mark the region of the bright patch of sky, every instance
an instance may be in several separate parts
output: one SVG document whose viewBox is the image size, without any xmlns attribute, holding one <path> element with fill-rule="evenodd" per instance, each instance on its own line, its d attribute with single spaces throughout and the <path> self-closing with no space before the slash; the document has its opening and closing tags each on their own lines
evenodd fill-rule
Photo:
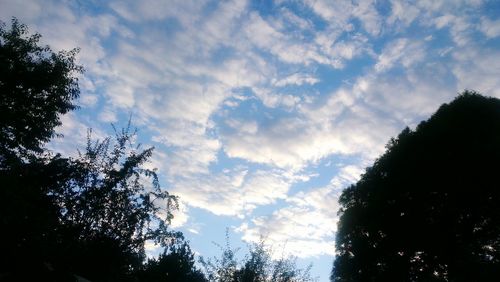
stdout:
<svg viewBox="0 0 500 282">
<path fill-rule="evenodd" d="M 220 252 L 211 242 L 223 242 L 226 227 L 230 229 L 233 243 L 256 242 L 262 235 L 271 244 L 301 258 L 301 262 L 314 261 L 313 273 L 327 282 L 333 258 L 338 203 L 337 199 L 343 188 L 357 180 L 364 169 L 383 151 L 386 143 L 406 126 L 414 126 L 464 89 L 472 89 L 500 98 L 500 2 L 492 0 L 353 1 L 301 0 L 258 1 L 230 0 L 128 1 L 0 0 L 0 19 L 8 23 L 13 15 L 43 35 L 43 41 L 56 50 L 80 47 L 79 61 L 87 70 L 81 78 L 81 109 L 65 116 L 60 131 L 66 137 L 54 141 L 50 146 L 66 152 L 75 152 L 75 145 L 84 143 L 87 126 L 92 127 L 97 137 L 110 132 L 110 123 L 125 125 L 130 115 L 138 128 L 140 142 L 157 147 L 151 165 L 157 167 L 164 187 L 181 198 L 181 207 L 174 220 L 173 227 L 184 232 L 196 251 L 206 257 Z"/>
</svg>

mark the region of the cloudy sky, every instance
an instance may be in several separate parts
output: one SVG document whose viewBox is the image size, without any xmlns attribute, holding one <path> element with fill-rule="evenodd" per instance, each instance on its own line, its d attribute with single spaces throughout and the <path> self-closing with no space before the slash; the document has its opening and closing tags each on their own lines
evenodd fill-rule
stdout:
<svg viewBox="0 0 500 282">
<path fill-rule="evenodd" d="M 142 144 L 156 146 L 154 158 L 149 165 L 159 169 L 163 187 L 180 197 L 181 205 L 172 226 L 184 232 L 196 251 L 205 256 L 217 255 L 219 251 L 212 241 L 223 243 L 226 227 L 230 230 L 231 243 L 235 246 L 257 241 L 263 235 L 280 253 L 284 250 L 300 257 L 300 262 L 314 262 L 313 273 L 327 282 L 333 258 L 336 223 L 337 199 L 343 187 L 356 181 L 365 168 L 382 152 L 387 141 L 406 126 L 413 127 L 464 89 L 475 89 L 487 95 L 500 97 L 500 1 L 424 0 L 420 1 L 364 0 L 354 1 L 330 0 L 237 0 L 219 1 L 197 0 L 162 1 L 158 0 L 128 1 L 0 0 L 0 19 L 8 23 L 13 15 L 44 36 L 42 40 L 56 50 L 82 48 L 77 58 L 87 71 L 81 78 L 81 109 L 63 117 L 63 126 L 57 130 L 66 136 L 50 145 L 60 151 L 75 152 L 75 145 L 85 142 L 86 127 L 92 127 L 97 136 L 110 133 L 112 123 L 122 126 L 131 115 Z"/>
</svg>

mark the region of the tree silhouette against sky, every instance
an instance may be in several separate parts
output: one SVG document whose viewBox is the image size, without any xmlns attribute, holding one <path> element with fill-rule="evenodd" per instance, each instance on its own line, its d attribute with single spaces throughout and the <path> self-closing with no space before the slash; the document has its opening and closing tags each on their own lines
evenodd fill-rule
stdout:
<svg viewBox="0 0 500 282">
<path fill-rule="evenodd" d="M 368 168 L 357 183 L 347 188 L 340 197 L 341 208 L 336 243 L 337 253 L 331 279 L 337 281 L 500 281 L 500 275 L 500 153 L 500 100 L 484 97 L 472 91 L 466 91 L 450 103 L 442 105 L 431 118 L 419 124 L 415 130 L 405 129 L 387 145 L 387 151 Z"/>
<path fill-rule="evenodd" d="M 151 158 L 153 148 L 143 149 L 133 142 L 136 132 L 129 126 L 122 130 L 115 130 L 115 136 L 93 141 L 89 133 L 87 147 L 76 158 L 64 157 L 46 150 L 44 146 L 55 134 L 54 128 L 61 124 L 60 116 L 76 108 L 75 100 L 80 95 L 77 75 L 83 69 L 75 63 L 76 50 L 55 52 L 47 46 L 39 46 L 40 34 L 30 35 L 26 26 L 13 19 L 9 30 L 3 22 L 0 26 L 0 184 L 0 281 L 20 281 L 36 279 L 55 281 L 69 281 L 73 274 L 78 274 L 95 281 L 123 281 L 132 279 L 134 272 L 141 269 L 145 254 L 144 244 L 149 239 L 165 246 L 179 234 L 167 230 L 172 217 L 171 210 L 176 207 L 176 199 L 160 186 L 155 170 L 146 168 L 142 165 Z M 160 210 L 164 218 L 159 218 Z"/>
</svg>

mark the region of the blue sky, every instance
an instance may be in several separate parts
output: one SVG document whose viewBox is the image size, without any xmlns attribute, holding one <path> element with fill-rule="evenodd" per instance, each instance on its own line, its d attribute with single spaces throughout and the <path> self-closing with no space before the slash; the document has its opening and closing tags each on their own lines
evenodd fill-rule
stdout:
<svg viewBox="0 0 500 282">
<path fill-rule="evenodd" d="M 125 125 L 130 114 L 139 130 L 139 142 L 157 147 L 149 167 L 157 167 L 164 187 L 180 197 L 181 205 L 172 224 L 175 229 L 183 231 L 197 252 L 206 257 L 220 253 L 211 241 L 223 243 L 226 227 L 231 231 L 231 241 L 235 247 L 258 241 L 262 235 L 280 254 L 283 250 L 299 257 L 301 263 L 314 262 L 313 273 L 327 282 L 335 250 L 334 243 L 338 207 L 337 199 L 343 188 L 357 180 L 364 169 L 382 152 L 387 141 L 406 126 L 413 127 L 464 89 L 474 89 L 486 95 L 500 97 L 500 2 L 479 0 L 385 1 L 366 0 L 352 1 L 297 0 L 257 1 L 233 0 L 223 1 L 191 0 L 173 1 L 110 1 L 0 0 L 0 19 L 7 22 L 14 16 L 44 36 L 42 40 L 56 50 L 81 47 L 78 59 L 87 71 L 80 79 L 82 93 L 79 102 L 82 108 L 63 117 L 63 125 L 57 130 L 66 136 L 51 143 L 51 148 L 73 154 L 77 145 L 84 145 L 86 128 L 93 127 L 96 137 L 108 135 L 112 124 Z"/>
</svg>

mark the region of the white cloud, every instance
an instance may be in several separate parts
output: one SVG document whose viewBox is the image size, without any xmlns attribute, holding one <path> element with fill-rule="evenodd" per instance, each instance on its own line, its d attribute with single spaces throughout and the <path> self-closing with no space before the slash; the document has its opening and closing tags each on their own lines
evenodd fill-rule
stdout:
<svg viewBox="0 0 500 282">
<path fill-rule="evenodd" d="M 247 224 L 243 224 L 235 231 L 243 233 L 242 239 L 248 242 L 252 242 L 257 243 L 263 235 L 267 244 L 270 245 L 275 249 L 284 249 L 285 256 L 291 254 L 300 257 L 307 257 L 326 254 L 329 255 L 334 255 L 334 247 L 333 240 L 335 221 L 323 213 L 306 208 L 296 207 L 286 207 L 275 212 L 270 216 L 266 216 L 255 218 L 251 221 L 251 225 Z M 278 258 L 282 255 L 279 253 L 273 253 Z"/>
<path fill-rule="evenodd" d="M 480 28 L 479 26 L 480 31 L 484 33 L 488 38 L 494 38 L 500 36 L 500 20 L 491 20 L 485 17 L 482 17 L 481 19 Z"/>
<path fill-rule="evenodd" d="M 118 121 L 117 115 L 116 112 L 111 109 L 108 108 L 104 110 L 99 114 L 99 120 L 106 123 L 114 123 Z"/>
<path fill-rule="evenodd" d="M 297 85 L 299 86 L 304 84 L 308 84 L 313 85 L 321 81 L 317 78 L 313 76 L 306 74 L 299 73 L 295 73 L 281 79 L 277 80 L 274 81 L 274 86 L 281 87 L 289 85 Z"/>
<path fill-rule="evenodd" d="M 250 121 L 246 122 L 234 119 L 228 119 L 224 122 L 233 129 L 237 129 L 240 132 L 244 134 L 253 134 L 257 133 L 258 129 L 258 125 L 256 121 Z"/>
<path fill-rule="evenodd" d="M 198 125 L 180 120 L 174 120 L 169 123 L 163 123 L 157 126 L 152 124 L 148 127 L 159 134 L 152 137 L 152 140 L 164 145 L 158 147 L 158 151 L 166 150 L 165 152 L 157 162 L 163 163 L 163 173 L 170 178 L 178 176 L 189 176 L 201 173 L 208 173 L 208 166 L 217 160 L 217 152 L 221 149 L 221 144 L 217 139 L 210 137 L 205 134 L 205 127 L 202 125 Z"/>
<path fill-rule="evenodd" d="M 338 203 L 338 197 L 342 189 L 358 180 L 363 171 L 357 166 L 350 165 L 341 169 L 337 175 L 331 181 L 329 185 L 306 192 L 300 192 L 287 199 L 289 206 L 280 209 L 267 216 L 263 216 L 251 219 L 250 222 L 243 222 L 235 231 L 242 233 L 244 241 L 258 243 L 263 235 L 267 243 L 274 248 L 284 249 L 285 253 L 295 255 L 301 257 L 306 257 L 322 255 L 334 255 L 334 235 L 336 230 Z M 277 252 L 277 256 L 282 255 Z"/>
<path fill-rule="evenodd" d="M 367 38 L 362 35 L 356 34 L 351 36 L 346 40 L 342 40 L 338 41 L 336 35 L 332 36 L 329 31 L 324 33 L 318 33 L 315 39 L 315 41 L 318 45 L 321 51 L 329 57 L 332 61 L 333 67 L 340 69 L 342 69 L 346 62 L 359 56 L 363 54 L 366 54 L 373 57 L 373 52 L 369 46 Z"/>
<path fill-rule="evenodd" d="M 252 13 L 249 18 L 248 25 L 245 29 L 246 34 L 250 41 L 256 45 L 257 47 L 269 49 L 273 48 L 278 42 L 285 39 L 285 36 L 276 30 L 257 13 Z"/>
<path fill-rule="evenodd" d="M 92 140 L 101 140 L 107 135 L 99 128 L 97 128 L 91 123 L 78 117 L 75 112 L 70 112 L 60 117 L 61 125 L 55 128 L 55 133 L 63 135 L 63 138 L 54 138 L 46 145 L 49 149 L 62 154 L 64 156 L 78 156 L 78 150 L 84 151 L 87 144 L 87 134 L 89 129 L 92 128 L 91 136 Z"/>
<path fill-rule="evenodd" d="M 378 56 L 378 60 L 375 66 L 375 71 L 386 71 L 392 68 L 396 65 L 401 65 L 407 68 L 411 67 L 414 64 L 421 61 L 425 58 L 425 46 L 417 41 L 411 41 L 405 38 L 399 38 L 394 41 L 387 44 L 382 53 Z"/>
<path fill-rule="evenodd" d="M 0 19 L 3 21 L 10 21 L 11 17 L 16 17 L 20 20 L 25 23 L 30 23 L 37 19 L 43 11 L 43 5 L 38 1 L 33 0 L 31 1 L 2 0 L 0 3 L 2 5 L 2 9 L 0 9 Z"/>
<path fill-rule="evenodd" d="M 380 15 L 375 7 L 376 1 L 370 0 L 364 0 L 358 2 L 354 7 L 353 11 L 353 15 L 358 18 L 359 18 L 362 23 L 364 29 L 372 36 L 376 36 L 380 33 L 382 20 Z"/>
<path fill-rule="evenodd" d="M 138 2 L 139 1 L 128 0 L 130 1 L 112 1 L 109 5 L 115 12 L 126 20 L 134 22 L 155 21 L 171 18 L 178 18 L 184 24 L 189 24 L 196 19 L 192 18 L 200 14 L 201 9 L 205 6 L 206 1 L 182 0 L 183 1 L 176 0 L 167 2 L 159 0 L 146 0 Z"/>
<path fill-rule="evenodd" d="M 457 92 L 466 89 L 476 90 L 485 95 L 500 97 L 500 82 L 498 78 L 500 75 L 500 52 L 497 50 L 479 49 L 471 47 L 463 49 L 457 50 L 452 54 L 455 60 L 453 66 L 452 71 L 457 80 Z"/>
<path fill-rule="evenodd" d="M 315 103 L 309 105 L 302 103 L 296 112 L 294 117 L 274 117 L 256 127 L 258 129 L 251 132 L 240 130 L 233 132 L 220 132 L 224 151 L 231 157 L 242 158 L 253 162 L 269 164 L 288 169 L 298 170 L 306 166 L 332 154 L 341 154 L 348 155 L 361 154 L 368 158 L 372 158 L 380 153 L 388 139 L 396 133 L 399 125 L 389 118 L 381 118 L 373 108 L 354 103 L 360 100 L 365 93 L 370 91 L 369 83 L 367 79 L 360 81 L 350 89 L 341 89 L 330 94 L 326 100 L 319 105 Z"/>
<path fill-rule="evenodd" d="M 80 97 L 78 101 L 79 101 L 79 104 L 85 107 L 91 107 L 95 106 L 99 99 L 99 98 L 97 95 L 93 94 L 83 93 Z"/>
<path fill-rule="evenodd" d="M 414 20 L 418 18 L 420 11 L 416 6 L 409 2 L 397 0 L 391 0 L 391 15 L 387 19 L 388 24 L 395 24 L 396 22 L 403 23 L 405 27 L 411 24 Z"/>
<path fill-rule="evenodd" d="M 194 177 L 180 180 L 174 184 L 172 192 L 180 197 L 182 202 L 191 206 L 201 208 L 217 215 L 236 216 L 242 218 L 249 214 L 258 206 L 271 204 L 280 199 L 285 199 L 289 188 L 293 180 L 284 177 L 280 171 L 268 171 L 258 170 L 250 173 L 246 168 L 236 168 L 233 170 L 227 170 L 218 174 L 204 174 Z"/>
<path fill-rule="evenodd" d="M 189 217 L 188 212 L 189 212 L 188 208 L 184 203 L 183 201 L 179 201 L 179 208 L 176 210 L 172 210 L 173 219 L 172 219 L 170 227 L 175 229 L 185 225 L 188 221 Z"/>
<path fill-rule="evenodd" d="M 267 50 L 272 54 L 284 62 L 292 64 L 307 63 L 314 60 L 324 63 L 328 63 L 328 60 L 315 52 L 315 50 L 310 46 L 303 44 L 297 44 L 290 38 L 273 27 L 256 12 L 250 14 L 248 21 L 244 29 L 245 34 L 249 41 L 254 44 L 255 47 Z"/>
<path fill-rule="evenodd" d="M 352 15 L 352 3 L 349 1 L 338 1 L 334 2 L 326 0 L 304 0 L 305 4 L 311 7 L 313 11 L 324 19 L 328 21 L 332 25 L 337 26 L 343 28 L 348 25 L 348 21 Z"/>
<path fill-rule="evenodd" d="M 352 29 L 351 19 L 358 19 L 361 23 L 365 31 L 372 36 L 376 36 L 380 33 L 382 22 L 382 20 L 375 6 L 376 2 L 372 0 L 350 1 L 342 1 L 312 0 L 304 0 L 305 4 L 312 8 L 313 11 L 328 22 L 332 28 L 347 31 Z"/>
<path fill-rule="evenodd" d="M 134 106 L 135 104 L 134 92 L 135 94 L 134 88 L 121 81 L 112 82 L 107 85 L 106 90 L 107 90 L 105 95 L 110 99 L 110 104 L 117 107 L 126 108 L 130 108 Z"/>
<path fill-rule="evenodd" d="M 258 99 L 267 107 L 272 108 L 283 107 L 287 109 L 291 109 L 298 105 L 303 100 L 300 96 L 285 94 L 278 92 L 280 90 L 274 90 L 267 88 L 252 88 L 253 92 Z"/>
<path fill-rule="evenodd" d="M 309 30 L 313 29 L 313 25 L 311 21 L 302 17 L 299 16 L 289 9 L 284 7 L 283 7 L 280 14 L 282 18 L 281 20 L 286 22 L 289 23 L 295 27 L 299 28 L 301 30 Z"/>
</svg>

